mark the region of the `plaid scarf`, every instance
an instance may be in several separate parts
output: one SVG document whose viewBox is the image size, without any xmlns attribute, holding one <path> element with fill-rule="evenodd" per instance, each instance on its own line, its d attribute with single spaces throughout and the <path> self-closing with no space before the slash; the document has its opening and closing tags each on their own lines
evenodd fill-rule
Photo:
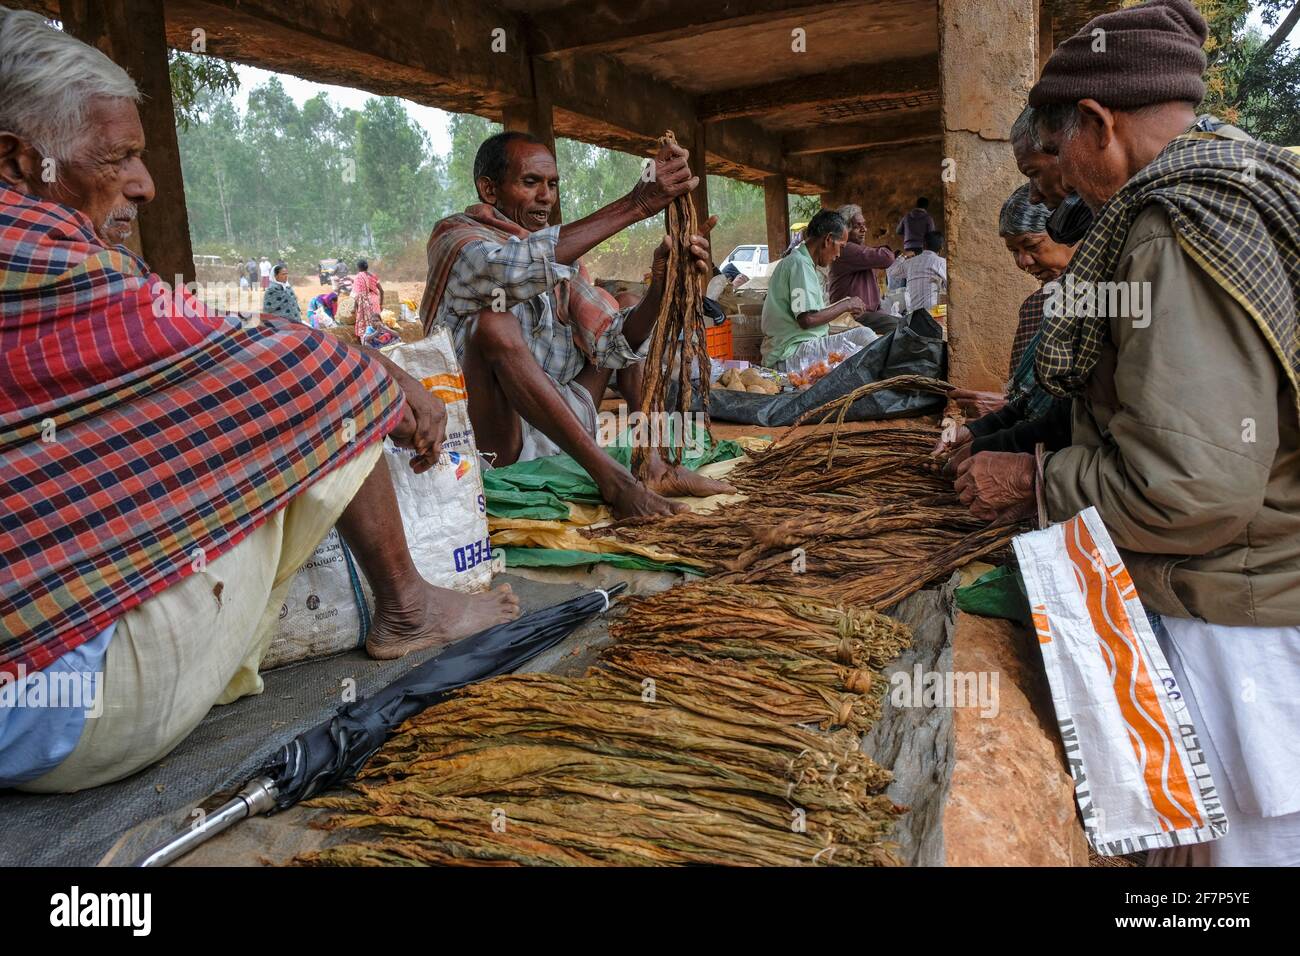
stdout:
<svg viewBox="0 0 1300 956">
<path fill-rule="evenodd" d="M 1151 163 L 1137 173 L 1103 206 L 1068 267 L 1076 282 L 1101 282 L 1112 278 L 1131 226 L 1144 208 L 1155 202 L 1165 208 L 1181 247 L 1251 315 L 1276 355 L 1291 385 L 1300 411 L 1300 338 L 1295 311 L 1300 287 L 1300 158 L 1283 148 L 1257 142 L 1235 128 L 1204 117 L 1195 130 L 1174 139 Z M 1063 396 L 1081 391 L 1094 368 L 1109 333 L 1107 316 L 1089 317 L 1054 308 L 1049 301 L 1037 349 L 1036 370 L 1038 381 L 1053 394 Z"/>
<path fill-rule="evenodd" d="M 132 608 L 224 553 L 319 477 L 342 464 L 389 431 L 401 409 L 400 394 L 383 372 L 332 337 L 280 319 L 241 328 L 235 319 L 210 314 L 184 290 L 172 290 L 123 247 L 104 248 L 80 212 L 0 188 L 0 468 L 0 674 L 39 669 L 81 644 Z"/>
<path fill-rule="evenodd" d="M 523 240 L 532 235 L 527 229 L 501 215 L 495 208 L 485 203 L 470 205 L 463 213 L 446 217 L 435 225 L 427 245 L 428 274 L 419 312 L 427 335 L 431 331 L 454 264 L 461 250 L 471 241 L 506 242 L 512 237 Z M 556 316 L 565 325 L 576 325 L 590 336 L 574 335 L 574 343 L 589 361 L 596 361 L 591 344 L 604 334 L 618 314 L 618 302 L 606 291 L 593 285 L 584 265 L 578 261 L 578 277 L 560 282 L 553 290 L 557 301 Z"/>
<path fill-rule="evenodd" d="M 1031 352 L 1030 347 L 1036 340 L 1042 323 L 1047 292 L 1043 287 L 1029 295 L 1020 307 L 1018 324 L 1013 337 L 1008 374 L 1014 386 L 1023 359 Z"/>
</svg>

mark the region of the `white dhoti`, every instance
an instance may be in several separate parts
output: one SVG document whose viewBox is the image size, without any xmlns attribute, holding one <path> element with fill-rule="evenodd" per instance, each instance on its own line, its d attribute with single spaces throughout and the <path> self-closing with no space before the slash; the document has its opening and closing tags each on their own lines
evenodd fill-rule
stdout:
<svg viewBox="0 0 1300 956">
<path fill-rule="evenodd" d="M 1229 833 L 1220 840 L 1150 853 L 1148 865 L 1197 866 L 1300 866 L 1300 627 L 1217 626 L 1202 621 L 1161 616 L 1156 634 L 1187 702 L 1228 819 Z"/>
<path fill-rule="evenodd" d="M 106 654 L 100 687 L 102 714 L 88 717 L 74 751 L 55 769 L 17 788 L 34 792 L 71 792 L 121 779 L 161 759 L 193 731 L 211 708 L 263 690 L 259 666 L 275 634 L 275 624 L 292 579 L 364 483 L 382 452 L 382 443 L 375 442 L 352 459 L 311 485 L 229 551 L 119 618 Z"/>
</svg>

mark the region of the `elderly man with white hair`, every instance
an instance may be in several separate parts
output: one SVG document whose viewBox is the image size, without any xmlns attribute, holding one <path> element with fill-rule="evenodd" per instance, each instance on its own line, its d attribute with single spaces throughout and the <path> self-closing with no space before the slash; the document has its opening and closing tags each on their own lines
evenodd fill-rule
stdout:
<svg viewBox="0 0 1300 956">
<path fill-rule="evenodd" d="M 867 246 L 867 227 L 861 205 L 847 204 L 836 210 L 848 227 L 848 238 L 841 250 L 839 257 L 830 265 L 828 296 L 833 301 L 854 296 L 865 305 L 865 312 L 857 320 L 882 335 L 896 328 L 897 319 L 891 315 L 880 312 L 881 297 L 876 270 L 888 269 L 895 262 L 895 254 L 887 245 Z"/>
<path fill-rule="evenodd" d="M 140 205 L 154 198 L 134 82 L 99 51 L 57 30 L 36 14 L 0 9 L 0 516 L 0 786 L 46 792 L 82 789 L 127 776 L 170 753 L 213 706 L 263 689 L 258 671 L 293 574 L 336 522 L 376 592 L 376 612 L 366 648 L 378 658 L 451 641 L 515 616 L 518 604 L 507 589 L 470 597 L 429 586 L 411 562 L 381 444 L 385 435 L 413 450 L 416 471 L 433 466 L 440 452 L 446 410 L 416 382 L 377 356 L 295 323 L 264 317 L 254 323 L 212 313 L 185 292 L 173 292 L 124 246 Z M 30 691 L 88 681 L 94 702 L 44 698 L 38 708 Z"/>
</svg>

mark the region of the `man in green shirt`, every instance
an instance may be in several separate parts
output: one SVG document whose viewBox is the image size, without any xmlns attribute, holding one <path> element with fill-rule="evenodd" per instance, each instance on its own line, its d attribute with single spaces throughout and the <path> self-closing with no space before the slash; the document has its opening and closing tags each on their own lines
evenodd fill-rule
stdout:
<svg viewBox="0 0 1300 956">
<path fill-rule="evenodd" d="M 847 238 L 848 228 L 843 218 L 833 211 L 823 209 L 813 217 L 806 228 L 804 241 L 778 263 L 770 276 L 762 317 L 763 343 L 763 365 L 795 372 L 825 358 L 833 351 L 849 353 L 859 350 L 877 337 L 870 329 L 862 327 L 833 335 L 828 334 L 828 324 L 847 311 L 855 318 L 867 310 L 860 297 L 848 296 L 828 305 L 819 268 L 826 268 L 837 258 Z"/>
</svg>

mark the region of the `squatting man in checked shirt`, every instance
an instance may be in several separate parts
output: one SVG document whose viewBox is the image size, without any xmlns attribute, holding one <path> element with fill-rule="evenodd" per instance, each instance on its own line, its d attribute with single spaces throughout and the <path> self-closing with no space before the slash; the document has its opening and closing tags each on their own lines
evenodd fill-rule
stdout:
<svg viewBox="0 0 1300 956">
<path fill-rule="evenodd" d="M 457 639 L 518 616 L 518 601 L 506 587 L 473 597 L 431 586 L 412 564 L 381 444 L 385 434 L 412 452 L 415 471 L 435 466 L 444 434 L 445 408 L 417 382 L 377 353 L 353 349 L 316 330 L 268 316 L 253 324 L 209 311 L 186 293 L 183 309 L 156 308 L 166 283 L 125 247 L 140 207 L 153 199 L 135 83 L 101 52 L 48 25 L 39 14 L 0 9 L 0 786 L 50 792 L 79 790 L 126 777 L 165 756 L 192 732 L 212 706 L 263 690 L 258 670 L 294 574 L 336 522 L 372 586 L 377 604 L 366 650 L 382 659 Z M 58 687 L 85 674 L 99 676 L 95 706 L 35 706 L 28 683 Z"/>
<path fill-rule="evenodd" d="M 625 228 L 661 213 L 675 198 L 691 192 L 700 182 L 688 167 L 688 151 L 676 145 L 663 146 L 629 193 L 584 218 L 557 226 L 547 224 L 558 200 L 559 178 L 552 151 L 529 134 L 508 131 L 488 138 L 478 148 L 473 171 L 480 202 L 436 224 L 428 244 L 429 273 L 419 314 L 428 330 L 441 323 L 449 328 L 465 375 L 469 412 L 479 450 L 492 455 L 498 466 L 566 451 L 588 472 L 617 517 L 668 514 L 688 508 L 664 496 L 709 496 L 734 489 L 652 456 L 652 472 L 643 484 L 597 444 L 598 409 L 612 374 L 631 411 L 639 410 L 642 367 L 663 295 L 669 248 L 667 236 L 654 252 L 649 289 L 639 303 L 625 309 L 587 279 L 578 257 Z M 692 263 L 702 277 L 711 273 L 707 234 L 717 219 L 713 216 L 691 240 Z"/>
</svg>

